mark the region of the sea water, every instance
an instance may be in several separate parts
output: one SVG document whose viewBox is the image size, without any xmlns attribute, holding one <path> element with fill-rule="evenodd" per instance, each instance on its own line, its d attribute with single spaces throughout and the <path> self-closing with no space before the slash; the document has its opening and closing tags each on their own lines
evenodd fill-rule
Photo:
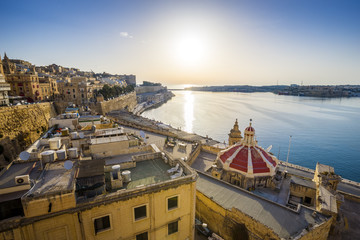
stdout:
<svg viewBox="0 0 360 240">
<path fill-rule="evenodd" d="M 228 135 L 237 118 L 242 135 L 244 130 L 248 126 L 251 119 L 259 145 L 266 149 L 272 144 L 271 152 L 280 159 L 286 161 L 290 135 L 291 139 L 289 162 L 295 164 L 314 169 L 317 162 L 333 166 L 336 173 L 345 178 L 360 182 L 360 98 L 320 98 L 289 96 L 282 96 L 271 93 L 221 93 L 190 91 L 174 91 L 175 97 L 158 108 L 149 110 L 143 113 L 142 116 L 157 120 L 188 132 L 210 137 L 221 142 L 228 142 Z"/>
</svg>

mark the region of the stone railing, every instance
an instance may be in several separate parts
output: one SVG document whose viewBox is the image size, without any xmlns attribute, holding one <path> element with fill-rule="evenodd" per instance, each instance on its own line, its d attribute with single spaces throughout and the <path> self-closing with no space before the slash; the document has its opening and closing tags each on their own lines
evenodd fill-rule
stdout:
<svg viewBox="0 0 360 240">
<path fill-rule="evenodd" d="M 312 169 L 308 168 L 293 164 L 284 162 L 284 161 L 279 160 L 279 163 L 282 165 L 294 168 L 300 170 L 307 172 L 314 173 L 316 172 Z"/>
</svg>

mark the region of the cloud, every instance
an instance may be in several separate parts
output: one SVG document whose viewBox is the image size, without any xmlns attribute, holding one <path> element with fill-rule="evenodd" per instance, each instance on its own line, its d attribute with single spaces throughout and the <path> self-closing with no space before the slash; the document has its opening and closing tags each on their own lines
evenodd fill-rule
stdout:
<svg viewBox="0 0 360 240">
<path fill-rule="evenodd" d="M 120 36 L 124 38 L 132 38 L 134 37 L 127 32 L 120 32 Z"/>
</svg>

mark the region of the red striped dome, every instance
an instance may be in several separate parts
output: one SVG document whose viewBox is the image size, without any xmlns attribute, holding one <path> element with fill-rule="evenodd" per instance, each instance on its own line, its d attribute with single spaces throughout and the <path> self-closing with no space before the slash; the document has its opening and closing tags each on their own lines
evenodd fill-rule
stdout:
<svg viewBox="0 0 360 240">
<path fill-rule="evenodd" d="M 250 126 L 246 128 L 245 131 L 254 132 L 255 132 L 255 129 L 251 126 Z"/>
<path fill-rule="evenodd" d="M 254 174 L 260 174 L 274 172 L 277 165 L 276 161 L 264 150 L 262 148 L 255 146 L 247 146 L 240 144 L 241 145 L 236 145 L 222 152 L 219 156 L 219 158 L 224 165 L 228 165 L 230 170 L 235 170 L 239 171 L 243 173 Z"/>
<path fill-rule="evenodd" d="M 245 129 L 245 132 L 252 132 L 248 134 L 245 134 L 245 138 L 241 142 L 240 144 L 236 144 L 225 150 L 220 152 L 218 156 L 218 161 L 222 164 L 224 169 L 239 172 L 250 177 L 257 176 L 267 176 L 274 175 L 277 164 L 277 159 L 266 152 L 263 148 L 259 147 L 254 139 L 254 134 L 255 130 L 251 125 Z"/>
</svg>

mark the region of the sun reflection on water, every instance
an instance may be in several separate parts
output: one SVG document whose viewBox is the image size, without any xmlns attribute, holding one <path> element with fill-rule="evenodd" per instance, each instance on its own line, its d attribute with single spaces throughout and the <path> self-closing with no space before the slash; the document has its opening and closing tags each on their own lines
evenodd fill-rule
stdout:
<svg viewBox="0 0 360 240">
<path fill-rule="evenodd" d="M 184 114 L 183 116 L 185 124 L 185 129 L 183 129 L 187 132 L 192 132 L 193 130 L 194 112 L 194 97 L 191 91 L 185 91 L 184 94 L 185 99 L 184 110 Z"/>
</svg>

